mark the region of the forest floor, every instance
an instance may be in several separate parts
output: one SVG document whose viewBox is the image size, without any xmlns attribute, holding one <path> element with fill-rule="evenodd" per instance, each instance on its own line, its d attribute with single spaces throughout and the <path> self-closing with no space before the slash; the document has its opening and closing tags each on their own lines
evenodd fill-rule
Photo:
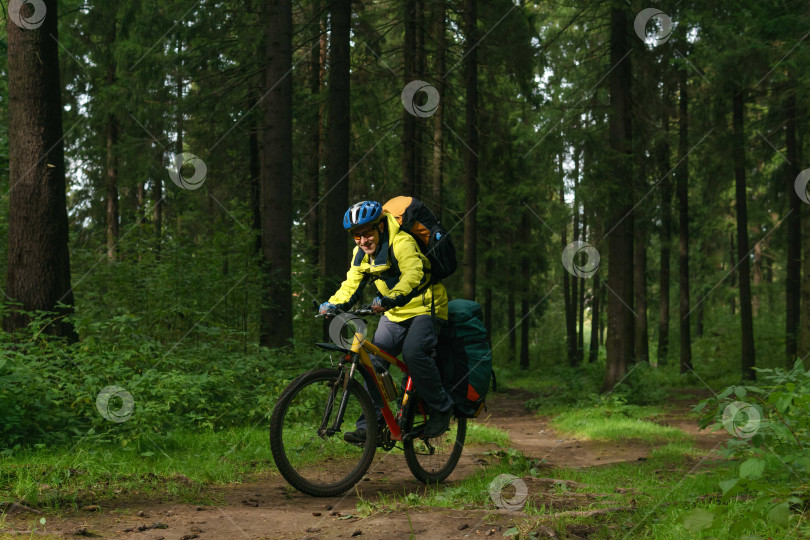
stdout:
<svg viewBox="0 0 810 540">
<path fill-rule="evenodd" d="M 314 498 L 295 491 L 275 472 L 252 476 L 249 481 L 232 485 L 202 487 L 198 501 L 209 501 L 204 504 L 193 504 L 164 497 L 159 500 L 132 493 L 122 495 L 116 500 L 100 501 L 90 512 L 85 505 L 79 511 L 66 507 L 55 513 L 35 513 L 10 509 L 0 527 L 0 538 L 70 538 L 93 537 L 141 540 L 239 539 L 326 538 L 394 539 L 407 538 L 475 538 L 485 536 L 500 537 L 528 514 L 496 509 L 493 504 L 465 504 L 455 508 L 396 505 L 370 505 L 371 511 L 358 512 L 358 501 L 388 501 L 409 493 L 425 493 L 426 487 L 411 476 L 402 454 L 390 454 L 379 450 L 365 480 L 342 497 Z M 640 441 L 602 442 L 563 437 L 550 427 L 550 418 L 535 415 L 523 406 L 530 393 L 515 391 L 491 394 L 484 422 L 508 432 L 514 449 L 540 462 L 541 470 L 602 467 L 620 462 L 644 461 L 653 448 L 666 444 Z M 529 496 L 541 501 L 547 510 L 574 511 L 592 509 L 601 494 L 577 493 L 556 489 L 553 480 L 527 477 Z M 698 449 L 711 450 L 726 438 L 723 432 L 699 432 L 694 420 L 687 418 L 687 412 L 695 400 L 671 400 L 666 413 L 654 421 L 682 430 L 691 437 Z M 498 460 L 497 447 L 467 446 L 457 468 L 444 485 L 453 485 Z M 559 531 L 541 526 L 537 530 L 540 537 L 587 538 L 594 532 L 583 527 Z M 616 492 L 633 491 L 633 486 L 616 486 Z M 616 525 L 616 537 L 626 532 Z M 44 526 L 39 523 L 42 517 L 47 518 Z"/>
</svg>

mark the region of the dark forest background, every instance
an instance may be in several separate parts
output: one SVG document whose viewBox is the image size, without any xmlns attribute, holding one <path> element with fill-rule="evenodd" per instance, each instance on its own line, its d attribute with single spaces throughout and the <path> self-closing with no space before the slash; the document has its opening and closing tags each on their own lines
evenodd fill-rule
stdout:
<svg viewBox="0 0 810 540">
<path fill-rule="evenodd" d="M 165 429 L 169 411 L 186 424 L 214 427 L 258 420 L 291 375 L 317 362 L 310 344 L 323 336 L 311 303 L 327 299 L 347 271 L 351 242 L 340 225 L 344 210 L 354 201 L 412 195 L 426 202 L 448 228 L 459 252 L 459 271 L 445 282 L 452 297 L 472 298 L 483 304 L 498 369 L 521 369 L 538 376 L 560 368 L 585 391 L 609 391 L 625 381 L 656 380 L 656 370 L 697 379 L 732 381 L 755 378 L 755 367 L 787 367 L 810 352 L 810 221 L 807 208 L 808 36 L 810 9 L 804 1 L 672 2 L 646 12 L 641 2 L 551 2 L 454 0 L 246 2 L 193 0 L 91 2 L 44 0 L 42 25 L 30 29 L 3 18 L 0 92 L 0 287 L 4 293 L 0 388 L 4 446 L 85 435 L 103 423 L 92 407 L 101 388 L 118 384 L 133 394 L 140 409 L 122 437 Z M 39 14 L 29 2 L 19 15 L 33 22 Z M 420 91 L 402 93 L 415 80 Z"/>
</svg>

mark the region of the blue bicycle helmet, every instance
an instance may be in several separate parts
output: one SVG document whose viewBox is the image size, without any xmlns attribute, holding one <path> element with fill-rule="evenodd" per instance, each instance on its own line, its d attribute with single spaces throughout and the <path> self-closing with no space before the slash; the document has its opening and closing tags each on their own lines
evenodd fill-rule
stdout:
<svg viewBox="0 0 810 540">
<path fill-rule="evenodd" d="M 343 226 L 345 230 L 350 230 L 356 227 L 368 224 L 373 224 L 380 220 L 382 213 L 382 205 L 375 201 L 362 201 L 353 205 L 345 212 L 343 220 Z"/>
</svg>

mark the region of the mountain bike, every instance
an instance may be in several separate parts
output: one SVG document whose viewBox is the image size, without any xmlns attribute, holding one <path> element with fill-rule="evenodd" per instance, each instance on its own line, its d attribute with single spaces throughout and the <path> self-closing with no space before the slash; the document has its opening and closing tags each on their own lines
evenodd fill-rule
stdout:
<svg viewBox="0 0 810 540">
<path fill-rule="evenodd" d="M 313 496 L 332 496 L 345 492 L 361 480 L 368 470 L 378 447 L 388 451 L 400 445 L 411 473 L 423 483 L 439 483 L 450 475 L 458 463 L 466 436 L 466 418 L 451 418 L 450 428 L 438 437 L 426 438 L 421 434 L 430 412 L 414 388 L 405 363 L 375 346 L 360 332 L 353 331 L 351 338 L 340 345 L 329 343 L 315 343 L 319 347 L 341 354 L 339 360 L 333 367 L 314 369 L 299 376 L 284 389 L 272 413 L 270 425 L 270 440 L 273 457 L 280 473 L 297 490 Z M 382 406 L 378 407 L 384 420 L 381 431 L 376 424 L 376 409 L 368 392 L 356 378 L 359 370 L 366 370 L 382 397 Z M 378 374 L 369 355 L 373 355 L 397 367 L 406 375 L 404 390 L 397 387 L 387 369 Z M 344 431 L 351 431 L 362 413 L 368 421 L 365 443 L 346 442 L 343 437 Z M 358 319 L 375 313 L 366 307 L 354 311 L 338 312 Z"/>
</svg>

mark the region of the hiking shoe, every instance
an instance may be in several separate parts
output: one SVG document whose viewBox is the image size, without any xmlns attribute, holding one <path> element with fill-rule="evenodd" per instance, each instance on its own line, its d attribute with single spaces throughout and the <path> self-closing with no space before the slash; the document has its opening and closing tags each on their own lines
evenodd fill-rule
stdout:
<svg viewBox="0 0 810 540">
<path fill-rule="evenodd" d="M 364 444 L 366 440 L 367 435 L 367 431 L 364 429 L 357 429 L 356 431 L 352 431 L 344 433 L 344 441 L 355 444 Z"/>
<path fill-rule="evenodd" d="M 433 411 L 424 426 L 424 429 L 422 434 L 424 438 L 433 438 L 440 435 L 449 429 L 449 424 L 451 416 L 451 410 L 445 411 Z"/>
</svg>

